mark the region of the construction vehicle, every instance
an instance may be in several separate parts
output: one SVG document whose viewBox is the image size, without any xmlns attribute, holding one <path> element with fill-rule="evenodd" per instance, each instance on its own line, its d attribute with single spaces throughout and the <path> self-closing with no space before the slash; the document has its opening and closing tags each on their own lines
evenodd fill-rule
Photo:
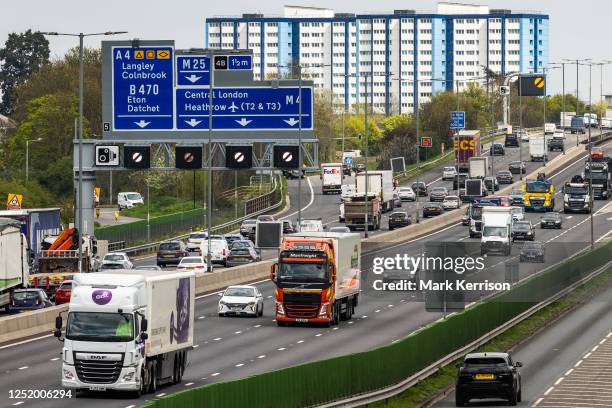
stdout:
<svg viewBox="0 0 612 408">
<path fill-rule="evenodd" d="M 75 272 L 79 271 L 78 232 L 76 228 L 71 228 L 61 232 L 49 248 L 41 251 L 38 262 L 40 273 L 54 273 Z M 97 253 L 97 242 L 94 236 L 82 236 L 82 259 L 81 272 L 91 272 L 96 271 L 99 264 Z"/>
<path fill-rule="evenodd" d="M 278 262 L 271 267 L 271 280 L 277 285 L 276 294 L 275 319 L 279 327 L 290 323 L 322 323 L 328 326 L 335 325 L 341 320 L 350 320 L 358 303 L 361 279 L 361 255 L 360 234 L 350 233 L 310 232 L 283 237 Z"/>
<path fill-rule="evenodd" d="M 367 210 L 366 207 L 366 194 L 356 194 L 352 197 L 344 201 L 344 217 L 346 226 L 352 231 L 358 228 L 366 228 L 366 212 L 367 214 L 367 228 L 371 230 L 380 228 L 381 218 L 381 202 L 379 198 L 376 194 L 371 193 L 367 198 Z"/>
</svg>

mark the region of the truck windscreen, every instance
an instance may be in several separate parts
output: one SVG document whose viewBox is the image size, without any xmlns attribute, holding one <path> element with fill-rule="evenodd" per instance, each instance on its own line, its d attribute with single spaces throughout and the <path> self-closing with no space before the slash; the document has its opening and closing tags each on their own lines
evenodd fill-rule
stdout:
<svg viewBox="0 0 612 408">
<path fill-rule="evenodd" d="M 565 188 L 565 192 L 566 194 L 575 195 L 587 195 L 588 193 L 588 188 L 584 187 L 576 187 L 566 186 Z"/>
<path fill-rule="evenodd" d="M 483 237 L 500 237 L 502 238 L 507 236 L 507 229 L 504 227 L 485 226 L 482 233 Z"/>
<path fill-rule="evenodd" d="M 592 173 L 586 172 L 585 173 L 585 181 L 587 181 L 588 182 L 592 175 L 593 180 L 607 180 L 607 173 L 594 171 Z"/>
<path fill-rule="evenodd" d="M 281 261 L 279 264 L 278 277 L 279 281 L 293 282 L 314 283 L 324 283 L 328 281 L 328 268 L 324 263 L 306 262 L 285 262 Z"/>
<path fill-rule="evenodd" d="M 126 342 L 134 339 L 134 327 L 132 315 L 128 314 L 88 312 L 71 312 L 69 314 L 66 329 L 66 338 L 70 340 L 85 341 Z"/>
<path fill-rule="evenodd" d="M 529 193 L 548 193 L 549 191 L 550 185 L 546 183 L 527 183 L 526 186 L 526 192 Z"/>
</svg>

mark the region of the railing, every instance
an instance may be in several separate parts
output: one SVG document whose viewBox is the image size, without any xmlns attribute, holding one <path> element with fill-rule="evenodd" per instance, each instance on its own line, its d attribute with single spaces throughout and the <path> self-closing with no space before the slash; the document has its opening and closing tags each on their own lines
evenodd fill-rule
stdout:
<svg viewBox="0 0 612 408">
<path fill-rule="evenodd" d="M 274 178 L 273 190 L 261 196 L 245 202 L 245 216 L 238 218 L 211 228 L 211 233 L 225 233 L 236 230 L 243 221 L 253 217 L 279 208 L 283 202 L 282 182 L 278 181 Z M 190 234 L 182 234 L 162 241 L 135 246 L 123 249 L 123 251 L 132 256 L 149 253 L 156 251 L 160 243 L 169 240 L 179 240 L 187 238 Z"/>
</svg>

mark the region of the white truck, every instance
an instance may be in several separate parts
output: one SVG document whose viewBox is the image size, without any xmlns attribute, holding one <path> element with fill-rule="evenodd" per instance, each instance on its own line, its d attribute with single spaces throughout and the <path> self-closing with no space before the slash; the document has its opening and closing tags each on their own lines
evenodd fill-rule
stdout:
<svg viewBox="0 0 612 408">
<path fill-rule="evenodd" d="M 545 123 L 544 126 L 544 134 L 548 135 L 549 134 L 551 135 L 555 133 L 556 129 L 556 124 L 554 123 Z"/>
<path fill-rule="evenodd" d="M 560 127 L 564 129 L 567 129 L 571 128 L 571 123 L 572 117 L 576 116 L 576 112 L 560 112 Z"/>
<path fill-rule="evenodd" d="M 28 284 L 29 270 L 26 238 L 21 231 L 21 225 L 19 221 L 5 218 L 0 218 L 0 309 L 3 308 L 7 311 L 13 290 L 22 288 Z"/>
<path fill-rule="evenodd" d="M 368 171 L 368 187 L 369 193 L 376 194 L 379 198 L 382 211 L 383 213 L 394 209 L 393 201 L 394 185 L 393 176 L 393 172 L 390 170 L 385 170 L 381 171 Z M 356 194 L 366 194 L 366 172 L 356 174 Z"/>
<path fill-rule="evenodd" d="M 530 157 L 532 162 L 537 161 L 543 161 L 547 159 L 547 142 L 548 138 L 547 135 L 532 135 L 529 140 L 529 151 Z"/>
<path fill-rule="evenodd" d="M 598 118 L 597 114 L 593 113 L 585 113 L 584 116 L 584 121 L 585 127 L 596 127 L 599 125 Z"/>
<path fill-rule="evenodd" d="M 483 179 L 489 175 L 489 161 L 487 156 L 483 156 L 481 157 L 471 157 L 469 160 L 469 177 L 473 179 L 474 178 L 478 178 Z"/>
<path fill-rule="evenodd" d="M 63 387 L 76 390 L 107 391 L 130 391 L 139 396 L 143 393 L 156 391 L 159 384 L 180 382 L 187 364 L 187 351 L 193 347 L 194 320 L 195 276 L 193 272 L 180 272 L 119 270 L 114 273 L 74 274 L 66 325 L 65 338 L 61 338 L 62 318 L 61 314 L 56 318 L 54 335 L 63 342 L 62 354 L 61 382 Z"/>
<path fill-rule="evenodd" d="M 342 169 L 342 163 L 323 163 L 321 166 L 322 192 L 322 194 L 326 194 L 330 192 L 341 194 L 341 189 L 343 176 Z"/>
<path fill-rule="evenodd" d="M 605 129 L 612 129 L 612 117 L 603 117 L 605 118 L 601 118 L 601 127 Z"/>
<path fill-rule="evenodd" d="M 511 237 L 512 219 L 511 207 L 482 207 L 482 225 L 481 248 L 481 256 L 493 252 L 500 253 L 504 255 L 510 255 L 511 251 L 512 241 Z"/>
</svg>

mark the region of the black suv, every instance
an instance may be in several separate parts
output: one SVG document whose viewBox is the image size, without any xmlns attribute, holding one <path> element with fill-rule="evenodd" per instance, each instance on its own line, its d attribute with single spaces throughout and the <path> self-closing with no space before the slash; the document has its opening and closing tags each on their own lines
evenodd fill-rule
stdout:
<svg viewBox="0 0 612 408">
<path fill-rule="evenodd" d="M 498 398 L 508 400 L 509 404 L 514 406 L 522 400 L 521 376 L 517 368 L 523 367 L 521 362 L 513 362 L 511 357 L 508 353 L 494 352 L 467 354 L 462 364 L 457 364 L 458 369 L 455 398 L 457 406 L 465 406 L 471 399 Z"/>
<path fill-rule="evenodd" d="M 418 182 L 414 182 L 411 187 L 417 196 L 426 196 L 428 195 L 428 191 L 427 184 L 424 182 L 420 181 Z"/>
<path fill-rule="evenodd" d="M 514 133 L 510 134 L 507 134 L 505 138 L 504 146 L 507 147 L 513 146 L 514 147 L 519 147 L 519 138 L 518 134 Z"/>
<path fill-rule="evenodd" d="M 496 142 L 491 145 L 490 150 L 490 155 L 493 156 L 505 156 L 505 150 L 504 145 L 501 144 Z"/>
<path fill-rule="evenodd" d="M 404 211 L 395 211 L 389 215 L 388 227 L 390 231 L 396 228 L 407 227 L 405 226 L 411 225 L 412 221 L 412 217 Z"/>
<path fill-rule="evenodd" d="M 555 151 L 564 151 L 564 140 L 561 138 L 556 138 L 554 137 L 548 141 L 548 149 L 550 152 Z"/>
</svg>

